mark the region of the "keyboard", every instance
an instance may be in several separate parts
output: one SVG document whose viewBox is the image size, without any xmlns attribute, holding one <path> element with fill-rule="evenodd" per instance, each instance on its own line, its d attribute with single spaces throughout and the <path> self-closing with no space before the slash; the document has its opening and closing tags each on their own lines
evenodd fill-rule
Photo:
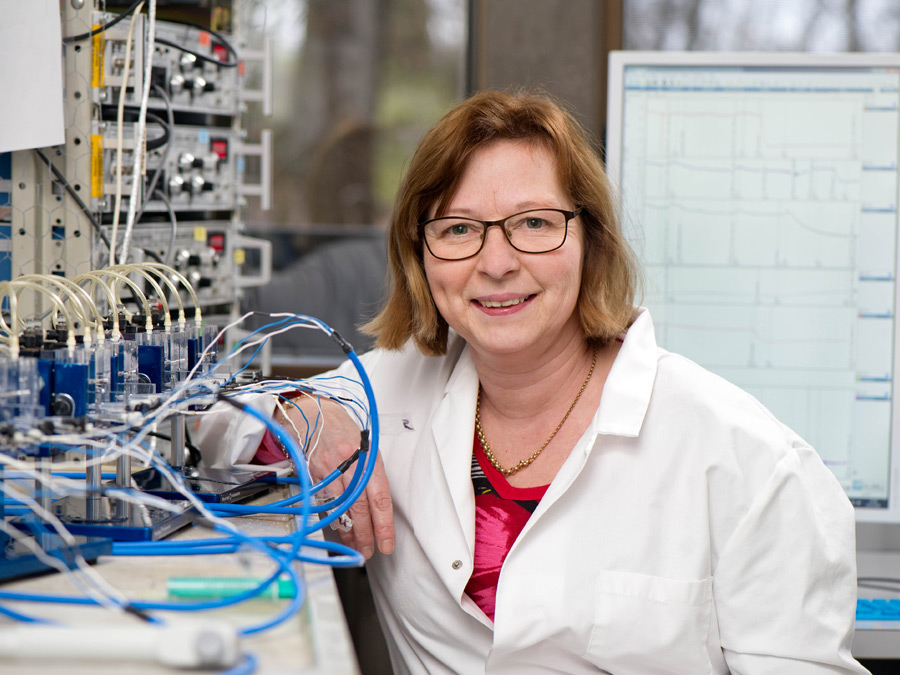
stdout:
<svg viewBox="0 0 900 675">
<path fill-rule="evenodd" d="M 900 598 L 893 598 L 889 599 L 881 598 L 859 598 L 857 602 L 856 621 L 897 622 L 898 628 L 900 628 Z"/>
</svg>

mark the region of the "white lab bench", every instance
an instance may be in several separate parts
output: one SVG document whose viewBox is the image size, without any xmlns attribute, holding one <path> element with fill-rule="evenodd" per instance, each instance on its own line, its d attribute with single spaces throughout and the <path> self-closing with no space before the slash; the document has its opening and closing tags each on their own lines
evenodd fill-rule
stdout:
<svg viewBox="0 0 900 675">
<path fill-rule="evenodd" d="M 257 674 L 266 675 L 358 675 L 359 669 L 331 569 L 324 565 L 305 563 L 300 567 L 307 594 L 302 610 L 279 626 L 241 640 L 242 651 L 252 653 L 258 660 Z M 145 556 L 135 557 L 101 556 L 92 568 L 131 600 L 167 600 L 166 582 L 169 577 L 182 576 L 236 577 L 267 576 L 274 567 L 260 553 L 238 553 L 232 554 L 185 556 Z M 5 660 L 0 671 L 28 675 L 101 675 L 127 672 L 135 675 L 181 673 L 185 671 L 146 661 L 106 661 L 98 651 L 96 659 L 58 661 L 37 657 L 13 662 Z M 96 607 L 30 603 L 4 603 L 8 607 L 29 615 L 45 617 L 70 625 L 95 625 L 100 636 L 105 626 L 121 625 L 125 622 L 146 626 L 139 619 Z M 202 616 L 223 620 L 240 627 L 255 625 L 278 613 L 289 600 L 260 599 L 243 602 L 230 608 L 201 612 L 153 612 L 154 616 L 175 620 Z M 3 590 L 81 596 L 65 575 L 53 573 L 7 582 L 0 586 Z M 280 535 L 293 531 L 293 516 L 260 515 L 233 519 L 246 533 L 253 535 Z M 217 536 L 210 529 L 195 523 L 174 534 L 172 540 Z M 286 489 L 278 487 L 260 502 L 287 497 Z M 0 630 L 13 623 L 0 616 Z"/>
</svg>

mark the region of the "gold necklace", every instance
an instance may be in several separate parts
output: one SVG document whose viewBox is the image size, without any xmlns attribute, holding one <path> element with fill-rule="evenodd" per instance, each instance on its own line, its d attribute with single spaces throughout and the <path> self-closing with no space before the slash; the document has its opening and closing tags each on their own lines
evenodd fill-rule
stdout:
<svg viewBox="0 0 900 675">
<path fill-rule="evenodd" d="M 574 400 L 560 422 L 541 447 L 528 458 L 520 461 L 514 466 L 508 469 L 502 467 L 494 455 L 485 437 L 480 418 L 480 399 L 481 389 L 480 384 L 476 400 L 475 426 L 478 437 L 487 458 L 494 467 L 505 476 L 511 475 L 528 466 L 534 462 L 559 431 L 576 405 L 587 386 L 594 371 L 597 359 L 598 349 L 594 347 L 592 362 L 587 376 Z"/>
</svg>

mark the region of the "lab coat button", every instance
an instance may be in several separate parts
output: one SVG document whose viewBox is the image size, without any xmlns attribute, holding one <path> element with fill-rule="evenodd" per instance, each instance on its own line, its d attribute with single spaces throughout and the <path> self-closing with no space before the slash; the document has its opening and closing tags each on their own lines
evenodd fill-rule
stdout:
<svg viewBox="0 0 900 675">
<path fill-rule="evenodd" d="M 451 567 L 455 570 L 459 570 L 462 566 L 462 561 L 460 560 L 454 560 L 451 565 Z"/>
</svg>

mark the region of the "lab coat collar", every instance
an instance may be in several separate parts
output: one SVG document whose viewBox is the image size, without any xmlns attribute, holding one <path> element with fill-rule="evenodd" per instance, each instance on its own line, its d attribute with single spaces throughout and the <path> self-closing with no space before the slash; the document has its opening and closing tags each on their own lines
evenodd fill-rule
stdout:
<svg viewBox="0 0 900 675">
<path fill-rule="evenodd" d="M 655 340 L 653 324 L 649 311 L 639 306 L 635 311 L 633 322 L 623 337 L 623 343 L 605 382 L 601 401 L 594 420 L 593 431 L 600 434 L 638 437 L 649 405 L 657 370 L 658 348 Z"/>
</svg>

